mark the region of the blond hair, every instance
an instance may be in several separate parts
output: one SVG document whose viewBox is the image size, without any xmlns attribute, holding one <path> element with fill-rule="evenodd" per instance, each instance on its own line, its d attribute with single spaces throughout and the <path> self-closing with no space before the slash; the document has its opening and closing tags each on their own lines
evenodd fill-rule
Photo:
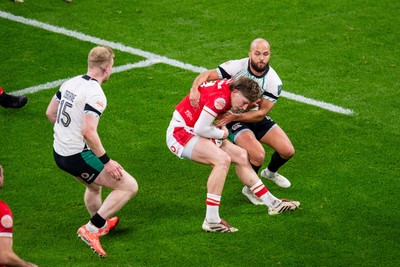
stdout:
<svg viewBox="0 0 400 267">
<path fill-rule="evenodd" d="M 97 46 L 92 49 L 89 53 L 88 58 L 88 67 L 90 68 L 97 67 L 101 67 L 106 64 L 112 63 L 114 58 L 115 54 L 111 47 L 105 46 Z"/>
</svg>

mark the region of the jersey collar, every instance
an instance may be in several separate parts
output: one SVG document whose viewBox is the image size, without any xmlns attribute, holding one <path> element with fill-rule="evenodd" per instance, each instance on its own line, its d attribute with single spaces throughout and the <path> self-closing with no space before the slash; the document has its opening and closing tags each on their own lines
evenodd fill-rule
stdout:
<svg viewBox="0 0 400 267">
<path fill-rule="evenodd" d="M 97 82 L 99 81 L 93 78 L 88 75 L 86 75 L 86 74 L 82 76 L 82 78 L 88 81 L 93 80 Z"/>
</svg>

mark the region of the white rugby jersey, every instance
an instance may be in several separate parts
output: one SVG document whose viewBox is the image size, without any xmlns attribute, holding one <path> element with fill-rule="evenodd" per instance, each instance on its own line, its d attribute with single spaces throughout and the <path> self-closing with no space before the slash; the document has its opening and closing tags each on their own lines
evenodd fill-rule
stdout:
<svg viewBox="0 0 400 267">
<path fill-rule="evenodd" d="M 75 77 L 63 83 L 55 97 L 59 104 L 56 121 L 54 125 L 54 141 L 53 145 L 54 149 L 59 155 L 68 156 L 82 152 L 87 146 L 83 137 L 82 130 L 83 115 L 89 113 L 99 118 L 106 107 L 107 101 L 104 93 L 99 83 L 94 79 L 87 75 Z"/>
<path fill-rule="evenodd" d="M 250 69 L 249 64 L 250 58 L 244 58 L 237 60 L 232 60 L 224 63 L 220 65 L 217 69 L 218 74 L 220 79 L 235 79 L 241 76 L 250 78 L 256 81 L 259 85 L 261 89 L 262 97 L 270 101 L 275 102 L 277 101 L 281 93 L 282 86 L 282 82 L 278 75 L 272 67 L 268 66 L 265 72 L 260 76 L 255 75 Z"/>
</svg>

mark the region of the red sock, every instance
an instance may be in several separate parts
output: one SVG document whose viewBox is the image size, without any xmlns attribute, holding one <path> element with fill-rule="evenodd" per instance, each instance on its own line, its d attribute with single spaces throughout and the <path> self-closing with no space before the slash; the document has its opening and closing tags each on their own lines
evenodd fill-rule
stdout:
<svg viewBox="0 0 400 267">
<path fill-rule="evenodd" d="M 263 183 L 259 180 L 250 188 L 253 193 L 258 197 L 260 198 L 265 194 L 269 191 L 268 190 Z"/>
</svg>

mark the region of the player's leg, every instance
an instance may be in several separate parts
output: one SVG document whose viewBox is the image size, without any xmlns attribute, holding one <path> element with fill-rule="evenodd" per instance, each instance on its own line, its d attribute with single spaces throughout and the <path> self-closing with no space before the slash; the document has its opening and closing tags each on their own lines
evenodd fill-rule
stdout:
<svg viewBox="0 0 400 267">
<path fill-rule="evenodd" d="M 265 151 L 261 143 L 257 140 L 257 136 L 254 134 L 253 127 L 257 125 L 254 123 L 234 122 L 227 125 L 227 127 L 230 133 L 229 138 L 236 144 L 243 148 L 248 152 L 249 156 L 250 163 L 256 173 L 258 173 L 258 171 L 261 167 L 263 163 L 265 156 Z"/>
<path fill-rule="evenodd" d="M 240 134 L 235 137 L 234 143 L 243 148 L 247 151 L 250 163 L 255 172 L 258 173 L 258 171 L 262 165 L 264 161 L 265 155 L 265 151 L 262 145 L 256 138 L 253 132 L 249 130 L 247 130 L 240 133 Z"/>
<path fill-rule="evenodd" d="M 88 223 L 79 228 L 77 233 L 80 238 L 85 242 L 100 256 L 105 257 L 107 256 L 100 243 L 99 238 L 107 233 L 118 224 L 119 220 L 117 217 L 109 218 L 118 211 L 136 194 L 138 187 L 136 180 L 128 173 L 124 170 L 122 170 L 123 174 L 120 180 L 117 180 L 113 178 L 103 169 L 93 182 L 86 185 L 90 196 L 93 197 L 98 193 L 100 193 L 99 187 L 106 187 L 112 189 L 112 190 L 106 198 L 101 206 L 93 216 Z"/>
<path fill-rule="evenodd" d="M 261 181 L 258 176 L 254 171 L 249 162 L 248 155 L 245 149 L 231 143 L 227 143 L 222 149 L 228 153 L 232 159 L 232 161 L 235 165 L 235 169 L 239 179 L 249 190 L 252 196 L 257 198 L 257 204 L 261 204 L 266 205 L 269 207 L 273 207 L 280 203 L 279 199 L 275 198 L 268 190 Z M 247 197 L 254 203 L 247 194 L 244 195 Z M 263 196 L 269 196 L 269 199 Z"/>
<path fill-rule="evenodd" d="M 287 161 L 288 160 L 294 155 L 295 151 L 295 150 L 290 140 L 286 134 L 281 128 L 279 125 L 275 124 L 275 126 L 268 131 L 259 141 L 265 144 L 266 144 L 272 148 L 278 153 L 281 158 Z"/>
<path fill-rule="evenodd" d="M 257 139 L 255 135 L 252 130 L 252 126 L 256 124 L 252 123 L 234 123 L 227 126 L 229 129 L 231 134 L 230 138 L 234 141 L 234 143 L 243 148 L 247 151 L 250 164 L 256 174 L 261 167 L 264 160 L 265 155 L 265 151 L 261 143 Z M 264 205 L 263 201 L 253 194 L 249 187 L 245 185 L 242 190 L 242 194 L 248 198 L 254 205 Z"/>
<path fill-rule="evenodd" d="M 6 108 L 19 108 L 24 107 L 28 100 L 29 99 L 25 96 L 16 96 L 8 94 L 0 87 L 0 105 Z"/>
<path fill-rule="evenodd" d="M 181 158 L 185 158 L 203 164 L 210 165 L 213 169 L 207 181 L 206 216 L 202 226 L 203 230 L 214 232 L 233 232 L 238 230 L 231 226 L 219 217 L 219 209 L 222 191 L 226 177 L 230 164 L 230 158 L 209 139 L 201 137 L 193 133 L 193 128 L 187 126 L 184 122 L 179 113 L 175 111 L 166 133 L 166 139 L 167 145 L 172 153 Z"/>
<path fill-rule="evenodd" d="M 265 178 L 269 179 L 273 181 L 278 185 L 284 188 L 290 187 L 290 181 L 283 176 L 277 173 L 278 169 L 282 166 L 294 155 L 295 151 L 293 146 L 290 140 L 284 131 L 276 124 L 259 140 L 263 143 L 266 144 L 275 150 L 267 167 L 261 172 L 261 176 Z"/>
<path fill-rule="evenodd" d="M 249 162 L 248 154 L 245 149 L 238 146 L 230 142 L 226 142 L 220 148 L 225 151 L 231 158 L 232 163 L 234 163 L 236 172 L 240 180 L 243 184 L 247 186 L 251 186 L 255 184 L 259 179 L 257 175 L 254 171 Z"/>
<path fill-rule="evenodd" d="M 102 205 L 102 200 L 101 191 L 102 187 L 96 184 L 92 184 L 86 188 L 84 197 L 84 201 L 87 209 L 91 216 L 92 216 L 99 210 Z"/>
<path fill-rule="evenodd" d="M 233 144 L 228 142 L 222 149 L 228 153 L 231 157 L 232 161 L 235 165 L 236 172 L 239 178 L 244 185 L 250 190 L 252 194 L 256 196 L 262 203 L 268 207 L 268 213 L 272 215 L 296 209 L 300 204 L 299 202 L 295 201 L 282 200 L 275 197 L 265 186 L 258 176 L 254 171 L 250 165 L 247 154 L 245 150 Z"/>
<path fill-rule="evenodd" d="M 78 177 L 75 177 L 77 181 L 85 185 L 86 189 L 84 195 L 84 199 L 85 205 L 90 215 L 93 216 L 100 208 L 102 204 L 102 200 L 101 191 L 102 187 L 94 183 L 88 184 Z"/>
<path fill-rule="evenodd" d="M 110 217 L 120 210 L 138 191 L 138 185 L 136 181 L 129 173 L 122 169 L 123 174 L 120 180 L 117 180 L 113 178 L 103 169 L 99 175 L 94 182 L 94 184 L 104 187 L 110 188 L 112 190 L 109 194 L 104 200 L 100 208 L 97 212 L 101 217 L 105 219 Z"/>
<path fill-rule="evenodd" d="M 219 210 L 222 192 L 227 174 L 230 166 L 231 160 L 228 154 L 226 153 L 210 140 L 202 137 L 193 138 L 186 146 L 185 149 L 190 151 L 184 151 L 183 156 L 188 158 L 196 162 L 209 165 L 213 168 L 208 178 L 207 183 L 206 213 L 206 217 L 203 223 L 202 227 L 204 231 L 213 232 L 233 232 L 238 231 L 219 216 Z M 229 141 L 224 140 L 221 146 L 222 147 Z"/>
</svg>

